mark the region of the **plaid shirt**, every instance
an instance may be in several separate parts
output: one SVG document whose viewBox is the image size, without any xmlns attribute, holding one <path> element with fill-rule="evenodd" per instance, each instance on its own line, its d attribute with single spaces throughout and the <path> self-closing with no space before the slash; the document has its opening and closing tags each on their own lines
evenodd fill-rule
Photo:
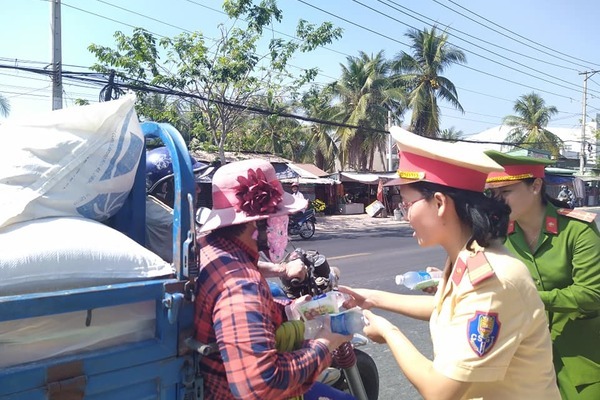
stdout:
<svg viewBox="0 0 600 400">
<path fill-rule="evenodd" d="M 200 359 L 200 370 L 204 378 L 205 398 L 213 400 L 234 399 L 284 399 L 300 395 L 306 392 L 320 373 L 331 363 L 331 354 L 323 343 L 312 340 L 305 341 L 301 349 L 291 352 L 279 353 L 275 348 L 275 332 L 284 319 L 283 305 L 275 302 L 270 292 L 268 284 L 257 268 L 258 253 L 237 240 L 230 240 L 218 237 L 215 233 L 199 238 L 200 250 L 200 273 L 198 279 L 195 318 L 196 340 L 205 343 L 217 343 L 220 352 Z"/>
</svg>

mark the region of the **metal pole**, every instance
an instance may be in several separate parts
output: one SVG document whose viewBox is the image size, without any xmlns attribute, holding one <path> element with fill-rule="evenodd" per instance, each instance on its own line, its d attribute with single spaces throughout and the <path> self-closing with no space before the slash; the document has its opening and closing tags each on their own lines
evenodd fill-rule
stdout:
<svg viewBox="0 0 600 400">
<path fill-rule="evenodd" d="M 390 133 L 388 135 L 387 151 L 388 157 L 388 166 L 387 170 L 391 172 L 393 168 L 392 163 L 392 137 Z M 387 126 L 388 133 L 391 128 L 392 124 L 392 119 L 391 112 L 392 111 L 388 110 L 388 124 L 387 122 L 388 128 Z"/>
<path fill-rule="evenodd" d="M 586 108 L 587 90 L 587 86 L 588 72 L 584 72 L 583 96 L 582 105 L 582 127 L 581 136 L 580 159 L 580 163 L 579 174 L 583 176 L 585 169 L 585 137 L 586 115 Z"/>
<path fill-rule="evenodd" d="M 585 141 L 586 125 L 586 119 L 587 87 L 587 80 L 600 71 L 600 70 L 593 70 L 580 73 L 578 75 L 584 75 L 583 95 L 582 106 L 582 125 L 581 138 L 580 159 L 580 163 L 579 174 L 583 175 L 585 171 L 585 166 L 586 160 L 585 153 L 586 145 L 585 147 L 586 139 Z"/>
<path fill-rule="evenodd" d="M 53 0 L 51 4 L 52 10 L 52 19 L 51 23 L 52 37 L 52 65 L 53 69 L 52 100 L 52 109 L 54 110 L 61 109 L 63 101 L 62 96 L 63 91 L 62 82 L 62 60 L 61 37 L 61 4 L 60 0 Z"/>
</svg>

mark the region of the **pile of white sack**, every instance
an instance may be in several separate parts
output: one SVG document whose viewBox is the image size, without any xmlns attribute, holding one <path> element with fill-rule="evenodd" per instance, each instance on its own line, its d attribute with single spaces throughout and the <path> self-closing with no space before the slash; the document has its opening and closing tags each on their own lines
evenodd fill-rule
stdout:
<svg viewBox="0 0 600 400">
<path fill-rule="evenodd" d="M 0 199 L 0 296 L 101 285 L 171 275 L 172 267 L 156 255 L 123 234 L 103 224 L 121 208 L 131 189 L 144 145 L 144 139 L 134 108 L 135 96 L 130 95 L 118 100 L 86 106 L 68 108 L 26 118 L 8 120 L 0 125 Z"/>
</svg>

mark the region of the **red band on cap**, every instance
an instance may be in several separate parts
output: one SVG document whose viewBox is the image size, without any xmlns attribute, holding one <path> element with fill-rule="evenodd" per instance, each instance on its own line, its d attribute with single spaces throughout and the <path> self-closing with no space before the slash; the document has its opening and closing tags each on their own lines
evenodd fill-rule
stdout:
<svg viewBox="0 0 600 400">
<path fill-rule="evenodd" d="M 434 159 L 407 152 L 401 152 L 399 171 L 404 171 L 425 172 L 424 181 L 441 184 L 447 186 L 462 189 L 479 192 L 483 191 L 488 174 L 465 167 L 460 166 L 441 160 Z"/>
</svg>

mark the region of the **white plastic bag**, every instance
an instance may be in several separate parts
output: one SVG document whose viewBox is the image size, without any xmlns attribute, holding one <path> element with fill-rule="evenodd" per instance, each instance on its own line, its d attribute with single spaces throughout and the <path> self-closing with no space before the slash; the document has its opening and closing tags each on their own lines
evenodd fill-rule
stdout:
<svg viewBox="0 0 600 400">
<path fill-rule="evenodd" d="M 7 121 L 0 126 L 0 139 L 4 145 L 0 147 L 0 227 L 23 221 L 46 217 L 69 216 L 78 216 L 102 221 L 115 214 L 123 204 L 132 186 L 144 143 L 144 138 L 134 108 L 135 96 L 130 95 L 118 100 L 86 106 L 68 108 L 26 118 Z"/>
</svg>

